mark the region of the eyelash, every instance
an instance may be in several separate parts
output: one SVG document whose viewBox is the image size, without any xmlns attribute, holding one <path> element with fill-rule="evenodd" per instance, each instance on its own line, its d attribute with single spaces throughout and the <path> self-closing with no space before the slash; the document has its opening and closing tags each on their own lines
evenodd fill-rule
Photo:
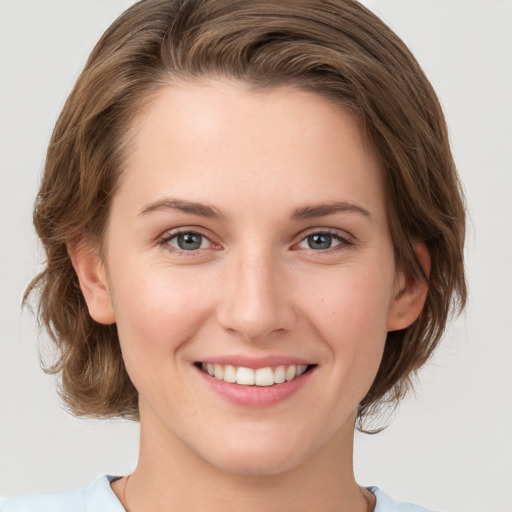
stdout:
<svg viewBox="0 0 512 512">
<path fill-rule="evenodd" d="M 159 239 L 159 245 L 170 252 L 174 254 L 192 257 L 198 255 L 199 251 L 204 250 L 200 248 L 192 250 L 186 250 L 176 247 L 171 246 L 170 243 L 173 239 L 177 239 L 181 235 L 195 235 L 201 237 L 202 241 L 207 240 L 212 246 L 211 248 L 217 249 L 221 249 L 221 246 L 216 244 L 206 235 L 197 230 L 191 229 L 182 229 L 171 233 L 167 232 Z"/>
<path fill-rule="evenodd" d="M 332 247 L 324 249 L 314 249 L 310 247 L 303 248 L 313 253 L 329 254 L 333 252 L 345 249 L 355 244 L 355 240 L 352 236 L 347 233 L 341 234 L 337 231 L 326 229 L 312 231 L 304 235 L 299 242 L 292 247 L 293 249 L 298 248 L 300 244 L 307 242 L 308 239 L 316 235 L 321 235 L 330 237 L 339 243 Z"/>
<path fill-rule="evenodd" d="M 292 250 L 300 250 L 299 246 L 310 238 L 316 235 L 321 235 L 330 237 L 339 243 L 334 246 L 323 249 L 303 248 L 313 253 L 329 254 L 333 252 L 345 249 L 355 244 L 354 238 L 350 235 L 346 234 L 342 235 L 337 231 L 326 229 L 312 231 L 302 236 L 301 240 L 292 246 Z M 171 246 L 170 242 L 182 235 L 195 235 L 202 238 L 201 245 L 205 239 L 213 246 L 208 248 L 212 248 L 216 250 L 223 249 L 220 245 L 216 244 L 206 235 L 196 230 L 191 229 L 187 230 L 183 229 L 169 233 L 165 233 L 159 240 L 159 245 L 174 254 L 192 257 L 198 255 L 200 251 L 207 249 L 202 248 L 187 250 Z"/>
</svg>

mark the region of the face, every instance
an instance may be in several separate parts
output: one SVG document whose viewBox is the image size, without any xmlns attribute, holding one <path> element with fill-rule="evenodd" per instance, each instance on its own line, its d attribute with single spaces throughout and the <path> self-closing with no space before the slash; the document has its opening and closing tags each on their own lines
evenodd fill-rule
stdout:
<svg viewBox="0 0 512 512">
<path fill-rule="evenodd" d="M 126 367 L 140 395 L 141 431 L 227 472 L 272 473 L 289 470 L 346 442 L 352 434 L 356 408 L 370 387 L 380 363 L 387 331 L 404 327 L 415 314 L 404 301 L 404 278 L 396 269 L 388 225 L 381 171 L 357 121 L 348 112 L 313 93 L 287 87 L 257 92 L 239 84 L 218 81 L 184 86 L 171 86 L 159 92 L 145 112 L 134 122 L 132 150 L 114 199 L 104 245 L 104 261 L 89 271 L 91 284 L 76 265 L 92 316 L 101 323 L 116 322 Z"/>
</svg>

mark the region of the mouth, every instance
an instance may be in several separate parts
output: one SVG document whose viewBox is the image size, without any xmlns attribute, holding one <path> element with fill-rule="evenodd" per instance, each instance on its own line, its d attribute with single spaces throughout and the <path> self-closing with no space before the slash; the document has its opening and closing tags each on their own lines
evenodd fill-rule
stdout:
<svg viewBox="0 0 512 512">
<path fill-rule="evenodd" d="M 268 387 L 293 381 L 313 369 L 316 365 L 295 364 L 274 366 L 269 366 L 255 369 L 246 367 L 223 364 L 201 362 L 197 362 L 196 365 L 200 370 L 219 381 L 223 381 L 229 383 L 235 383 L 242 386 L 251 386 Z"/>
</svg>

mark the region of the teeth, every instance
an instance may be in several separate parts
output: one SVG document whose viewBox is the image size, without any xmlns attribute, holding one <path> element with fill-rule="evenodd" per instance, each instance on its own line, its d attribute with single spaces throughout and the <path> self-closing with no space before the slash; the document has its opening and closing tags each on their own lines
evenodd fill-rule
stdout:
<svg viewBox="0 0 512 512">
<path fill-rule="evenodd" d="M 285 382 L 286 378 L 285 379 L 286 371 L 286 370 L 284 366 L 280 366 L 275 369 L 274 374 L 274 381 L 277 385 L 278 384 Z"/>
<path fill-rule="evenodd" d="M 218 380 L 224 380 L 225 382 L 234 383 L 241 385 L 271 386 L 275 384 L 280 384 L 286 381 L 291 381 L 303 374 L 307 369 L 307 365 L 283 365 L 275 367 L 268 367 L 260 368 L 255 370 L 250 368 L 242 367 L 235 367 L 231 365 L 226 365 L 206 363 L 201 363 L 201 369 Z"/>
<path fill-rule="evenodd" d="M 224 368 L 222 365 L 216 364 L 214 366 L 214 374 L 215 378 L 219 380 L 223 380 L 224 376 Z"/>
<path fill-rule="evenodd" d="M 286 369 L 285 373 L 285 377 L 286 381 L 290 381 L 294 379 L 297 373 L 296 371 L 297 369 L 296 365 L 291 365 Z"/>
<path fill-rule="evenodd" d="M 274 371 L 269 367 L 265 367 L 267 368 L 263 368 L 257 369 L 254 373 L 255 376 L 254 381 L 255 385 L 260 386 L 270 386 L 274 384 Z"/>
<path fill-rule="evenodd" d="M 297 376 L 299 376 L 306 372 L 307 366 L 308 365 L 298 365 L 297 368 Z"/>
<path fill-rule="evenodd" d="M 237 384 L 246 385 L 255 385 L 255 373 L 253 369 L 242 367 L 238 367 L 236 375 L 236 380 Z"/>
<path fill-rule="evenodd" d="M 236 374 L 237 372 L 235 367 L 231 365 L 226 365 L 224 368 L 224 375 L 223 380 L 227 382 L 232 383 L 236 382 Z"/>
</svg>

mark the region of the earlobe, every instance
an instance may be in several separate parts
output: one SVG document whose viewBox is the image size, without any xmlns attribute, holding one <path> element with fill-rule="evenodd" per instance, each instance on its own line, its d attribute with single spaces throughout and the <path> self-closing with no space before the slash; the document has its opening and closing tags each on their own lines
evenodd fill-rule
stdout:
<svg viewBox="0 0 512 512">
<path fill-rule="evenodd" d="M 428 291 L 428 284 L 425 278 L 421 276 L 416 277 L 406 278 L 402 273 L 397 280 L 397 289 L 388 314 L 387 331 L 394 331 L 404 329 L 410 326 L 419 316 L 424 306 Z M 418 242 L 413 247 L 419 262 L 424 272 L 425 276 L 429 277 L 431 265 L 430 254 L 425 244 Z"/>
<path fill-rule="evenodd" d="M 75 271 L 77 275 L 82 292 L 87 304 L 89 312 L 92 318 L 99 323 L 104 324 L 112 324 L 116 321 L 104 265 L 99 253 L 99 249 L 91 244 L 80 242 L 67 244 L 68 253 L 70 257 Z"/>
</svg>

